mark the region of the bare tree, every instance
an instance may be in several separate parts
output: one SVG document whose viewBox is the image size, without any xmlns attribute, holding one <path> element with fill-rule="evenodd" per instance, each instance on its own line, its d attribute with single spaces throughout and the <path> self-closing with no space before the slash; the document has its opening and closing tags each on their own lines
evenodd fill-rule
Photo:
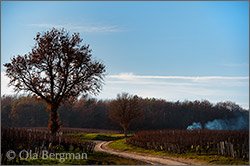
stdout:
<svg viewBox="0 0 250 166">
<path fill-rule="evenodd" d="M 81 45 L 82 40 L 78 32 L 71 35 L 63 29 L 59 30 L 53 28 L 52 30 L 37 34 L 35 38 L 35 45 L 30 52 L 22 56 L 21 55 L 11 58 L 11 63 L 3 64 L 6 68 L 6 74 L 10 79 L 9 86 L 14 86 L 14 90 L 17 92 L 22 91 L 29 92 L 39 99 L 44 101 L 47 103 L 47 107 L 50 111 L 50 119 L 49 128 L 53 134 L 57 132 L 61 125 L 59 119 L 58 109 L 61 104 L 66 102 L 71 103 L 80 95 L 88 92 L 96 94 L 101 90 L 105 68 L 103 64 L 95 60 L 91 59 L 92 55 L 88 45 Z"/>
<path fill-rule="evenodd" d="M 139 98 L 136 96 L 129 95 L 128 93 L 121 93 L 123 94 L 118 94 L 116 100 L 111 101 L 110 106 L 109 113 L 109 117 L 114 121 L 120 124 L 122 127 L 123 128 L 125 137 L 127 137 L 127 130 L 129 127 L 133 119 L 139 119 L 143 117 L 142 111 L 142 107 L 140 103 Z"/>
</svg>

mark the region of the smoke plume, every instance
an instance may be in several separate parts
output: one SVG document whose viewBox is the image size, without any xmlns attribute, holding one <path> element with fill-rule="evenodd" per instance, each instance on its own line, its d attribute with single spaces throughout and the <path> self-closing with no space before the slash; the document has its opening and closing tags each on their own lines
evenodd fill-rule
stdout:
<svg viewBox="0 0 250 166">
<path fill-rule="evenodd" d="M 202 127 L 201 123 L 199 121 L 198 123 L 194 122 L 192 122 L 194 123 L 186 128 L 189 130 L 201 129 Z"/>
<path fill-rule="evenodd" d="M 235 118 L 227 119 L 216 119 L 212 121 L 207 122 L 204 126 L 205 129 L 214 130 L 249 130 L 249 115 L 247 114 L 235 114 L 236 116 Z M 197 122 L 193 122 L 193 124 L 187 127 L 188 130 L 201 129 L 202 129 L 202 126 L 200 122 L 196 123 Z"/>
</svg>

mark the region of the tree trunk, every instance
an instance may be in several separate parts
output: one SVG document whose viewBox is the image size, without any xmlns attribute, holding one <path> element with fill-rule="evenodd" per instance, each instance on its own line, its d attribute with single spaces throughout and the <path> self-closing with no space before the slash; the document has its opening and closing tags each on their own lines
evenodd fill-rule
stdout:
<svg viewBox="0 0 250 166">
<path fill-rule="evenodd" d="M 124 135 L 126 139 L 127 137 L 127 129 L 128 128 L 124 127 Z"/>
<path fill-rule="evenodd" d="M 50 111 L 50 119 L 49 126 L 48 126 L 50 130 L 53 135 L 57 133 L 56 132 L 60 129 L 60 124 L 58 111 L 58 107 L 53 105 L 52 104 Z"/>
</svg>

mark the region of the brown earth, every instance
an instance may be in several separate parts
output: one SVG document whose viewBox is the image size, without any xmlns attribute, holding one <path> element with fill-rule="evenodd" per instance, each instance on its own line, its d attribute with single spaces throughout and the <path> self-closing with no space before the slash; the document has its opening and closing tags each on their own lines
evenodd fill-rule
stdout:
<svg viewBox="0 0 250 166">
<path fill-rule="evenodd" d="M 96 141 L 97 145 L 95 147 L 95 151 L 105 152 L 108 153 L 120 156 L 120 157 L 129 158 L 145 162 L 152 165 L 203 165 L 204 163 L 193 161 L 187 159 L 183 159 L 171 157 L 161 156 L 150 155 L 148 154 L 135 152 L 131 152 L 119 150 L 112 149 L 108 147 L 108 143 L 109 145 L 112 141 L 107 142 L 105 141 Z"/>
</svg>

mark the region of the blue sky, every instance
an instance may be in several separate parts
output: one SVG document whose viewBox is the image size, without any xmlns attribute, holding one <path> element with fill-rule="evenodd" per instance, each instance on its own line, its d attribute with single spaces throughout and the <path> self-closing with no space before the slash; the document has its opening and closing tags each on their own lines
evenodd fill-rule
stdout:
<svg viewBox="0 0 250 166">
<path fill-rule="evenodd" d="M 34 43 L 33 39 L 37 32 L 45 31 L 53 27 L 66 29 L 71 32 L 79 32 L 85 43 L 90 45 L 94 57 L 101 60 L 107 67 L 107 76 L 102 91 L 96 98 L 108 99 L 115 98 L 117 93 L 126 92 L 144 97 L 162 98 L 170 101 L 185 100 L 198 100 L 207 99 L 212 102 L 231 100 L 246 108 L 249 107 L 249 1 L 233 2 L 155 2 L 86 2 L 82 1 L 78 2 L 8 2 L 1 2 L 1 50 L 2 94 L 11 92 L 11 88 L 6 87 L 7 80 L 4 76 L 4 69 L 2 64 L 8 62 L 13 55 L 23 54 L 30 51 Z"/>
</svg>

